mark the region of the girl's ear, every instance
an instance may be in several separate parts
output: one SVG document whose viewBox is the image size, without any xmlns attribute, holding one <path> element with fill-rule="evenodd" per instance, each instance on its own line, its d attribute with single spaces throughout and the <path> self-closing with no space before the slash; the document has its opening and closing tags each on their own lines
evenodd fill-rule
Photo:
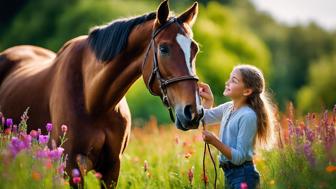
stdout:
<svg viewBox="0 0 336 189">
<path fill-rule="evenodd" d="M 252 94 L 253 90 L 250 88 L 246 88 L 248 89 L 244 89 L 243 94 L 243 95 L 247 97 L 248 96 Z"/>
</svg>

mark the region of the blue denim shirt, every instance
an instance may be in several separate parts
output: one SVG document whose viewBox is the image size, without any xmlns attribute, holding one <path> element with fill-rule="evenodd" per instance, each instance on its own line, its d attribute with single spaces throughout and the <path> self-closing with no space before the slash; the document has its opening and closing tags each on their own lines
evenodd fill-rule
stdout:
<svg viewBox="0 0 336 189">
<path fill-rule="evenodd" d="M 220 123 L 220 129 L 219 138 L 221 142 L 231 148 L 232 158 L 230 162 L 234 164 L 239 165 L 247 161 L 252 160 L 254 152 L 254 147 L 257 130 L 257 116 L 254 110 L 248 106 L 244 106 L 232 112 L 233 102 L 231 101 L 210 109 L 206 109 L 204 117 L 205 124 L 216 124 Z M 222 154 L 221 154 L 219 158 L 221 162 L 230 161 Z"/>
</svg>

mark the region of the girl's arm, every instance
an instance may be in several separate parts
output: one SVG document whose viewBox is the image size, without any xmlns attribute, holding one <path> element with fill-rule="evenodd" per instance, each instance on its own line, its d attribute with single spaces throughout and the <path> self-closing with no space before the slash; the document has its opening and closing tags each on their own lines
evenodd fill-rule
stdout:
<svg viewBox="0 0 336 189">
<path fill-rule="evenodd" d="M 202 136 L 204 141 L 212 145 L 221 152 L 224 156 L 230 160 L 232 160 L 232 157 L 231 148 L 224 144 L 212 133 L 208 131 L 203 131 Z"/>
<path fill-rule="evenodd" d="M 245 161 L 250 150 L 252 150 L 257 130 L 257 119 L 255 113 L 251 114 L 247 113 L 241 118 L 239 128 L 237 139 L 237 144 L 236 148 L 230 147 L 224 144 L 212 133 L 207 131 L 203 131 L 202 136 L 204 141 L 212 145 L 218 149 L 222 154 L 234 164 L 239 165 Z"/>
<path fill-rule="evenodd" d="M 220 122 L 222 118 L 223 114 L 223 111 L 225 106 L 221 105 L 214 108 L 212 108 L 214 102 L 214 98 L 211 90 L 209 85 L 201 82 L 201 83 L 198 84 L 199 88 L 199 93 L 202 99 L 202 104 L 205 109 L 204 110 L 204 122 L 207 124 L 215 124 Z"/>
<path fill-rule="evenodd" d="M 199 89 L 199 93 L 202 99 L 202 104 L 204 107 L 204 108 L 208 109 L 212 108 L 214 102 L 214 98 L 210 87 L 208 84 L 201 82 L 199 84 L 198 82 Z"/>
</svg>

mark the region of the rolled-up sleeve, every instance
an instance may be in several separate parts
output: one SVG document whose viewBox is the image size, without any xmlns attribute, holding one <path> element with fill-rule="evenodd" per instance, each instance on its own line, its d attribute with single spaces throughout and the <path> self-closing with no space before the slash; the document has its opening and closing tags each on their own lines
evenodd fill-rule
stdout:
<svg viewBox="0 0 336 189">
<path fill-rule="evenodd" d="M 205 124 L 213 124 L 220 123 L 223 116 L 223 111 L 224 111 L 227 104 L 225 103 L 226 104 L 222 104 L 214 108 L 209 109 L 205 109 L 204 112 L 204 120 Z"/>
<path fill-rule="evenodd" d="M 239 124 L 239 127 L 237 139 L 237 144 L 236 148 L 231 147 L 231 151 L 232 157 L 231 162 L 234 164 L 239 165 L 245 162 L 249 156 L 249 153 L 253 153 L 253 146 L 257 131 L 257 119 L 256 114 L 251 112 L 242 116 Z"/>
</svg>

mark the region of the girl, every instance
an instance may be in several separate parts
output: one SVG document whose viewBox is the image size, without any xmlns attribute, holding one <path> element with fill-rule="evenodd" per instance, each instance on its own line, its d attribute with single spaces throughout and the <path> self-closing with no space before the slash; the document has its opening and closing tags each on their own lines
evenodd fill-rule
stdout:
<svg viewBox="0 0 336 189">
<path fill-rule="evenodd" d="M 220 123 L 220 134 L 219 138 L 207 131 L 203 131 L 202 135 L 204 141 L 212 145 L 221 152 L 220 159 L 220 166 L 224 171 L 226 183 L 226 188 L 233 189 L 247 188 L 253 189 L 258 187 L 260 180 L 260 176 L 253 163 L 254 147 L 256 143 L 256 138 L 259 138 L 258 142 L 266 142 L 267 137 L 270 133 L 272 115 L 270 111 L 269 104 L 265 97 L 265 82 L 262 72 L 256 67 L 248 65 L 239 65 L 234 68 L 229 79 L 226 83 L 225 89 L 223 94 L 231 99 L 232 101 L 225 103 L 214 108 L 212 108 L 214 100 L 210 87 L 204 83 L 199 83 L 200 93 L 205 110 L 204 120 L 206 124 Z"/>
</svg>

